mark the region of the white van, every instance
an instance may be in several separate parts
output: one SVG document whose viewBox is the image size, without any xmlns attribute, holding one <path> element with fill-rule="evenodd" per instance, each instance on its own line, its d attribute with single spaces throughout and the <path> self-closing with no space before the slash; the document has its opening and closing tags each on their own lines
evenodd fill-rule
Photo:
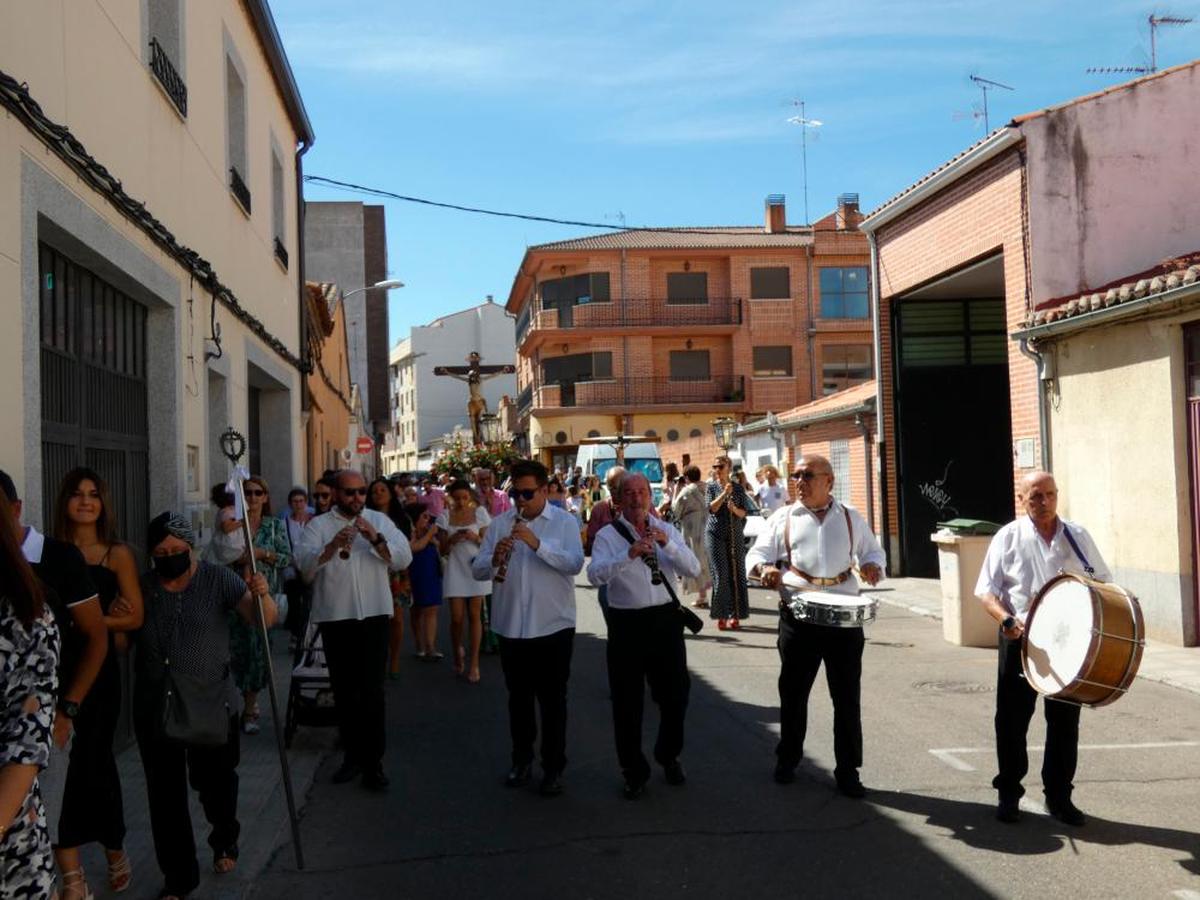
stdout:
<svg viewBox="0 0 1200 900">
<path fill-rule="evenodd" d="M 629 471 L 644 475 L 650 483 L 655 507 L 662 503 L 662 484 L 664 473 L 657 443 L 644 442 L 630 444 L 624 449 L 625 468 Z M 575 465 L 581 468 L 584 477 L 592 475 L 598 476 L 602 484 L 607 473 L 616 463 L 615 448 L 606 444 L 583 444 L 578 447 Z"/>
</svg>

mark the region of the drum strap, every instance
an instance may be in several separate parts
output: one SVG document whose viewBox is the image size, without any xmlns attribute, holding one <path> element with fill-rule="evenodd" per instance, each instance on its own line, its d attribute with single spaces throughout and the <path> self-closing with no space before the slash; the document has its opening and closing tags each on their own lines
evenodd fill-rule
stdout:
<svg viewBox="0 0 1200 900">
<path fill-rule="evenodd" d="M 1075 554 L 1079 559 L 1086 574 L 1094 578 L 1095 570 L 1089 563 L 1082 551 L 1077 541 L 1064 522 L 1063 527 L 1064 535 Z"/>
<path fill-rule="evenodd" d="M 790 539 L 790 526 L 792 517 L 790 510 L 785 520 L 785 531 L 784 536 L 787 566 L 789 571 L 814 585 L 824 587 L 839 585 L 848 580 L 852 570 L 852 566 L 834 577 L 824 577 L 812 575 L 801 570 L 794 566 L 792 560 L 792 551 Z M 847 527 L 850 546 L 850 558 L 852 563 L 854 552 L 854 533 L 851 519 L 848 509 L 843 505 L 843 512 Z"/>
</svg>

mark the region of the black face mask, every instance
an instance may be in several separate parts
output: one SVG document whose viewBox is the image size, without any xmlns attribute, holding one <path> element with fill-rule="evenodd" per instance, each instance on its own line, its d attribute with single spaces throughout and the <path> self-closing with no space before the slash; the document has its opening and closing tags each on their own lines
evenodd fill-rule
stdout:
<svg viewBox="0 0 1200 900">
<path fill-rule="evenodd" d="M 187 550 L 169 555 L 152 557 L 152 565 L 157 575 L 164 581 L 172 581 L 187 572 L 191 564 L 191 554 Z"/>
</svg>

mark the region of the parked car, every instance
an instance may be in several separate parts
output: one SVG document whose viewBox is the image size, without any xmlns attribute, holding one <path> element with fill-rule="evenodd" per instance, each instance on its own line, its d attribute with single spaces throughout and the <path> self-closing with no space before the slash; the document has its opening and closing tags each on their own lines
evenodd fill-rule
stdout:
<svg viewBox="0 0 1200 900">
<path fill-rule="evenodd" d="M 744 541 L 747 551 L 752 547 L 758 537 L 766 529 L 766 518 L 754 499 L 747 494 L 748 507 L 744 527 Z"/>
</svg>

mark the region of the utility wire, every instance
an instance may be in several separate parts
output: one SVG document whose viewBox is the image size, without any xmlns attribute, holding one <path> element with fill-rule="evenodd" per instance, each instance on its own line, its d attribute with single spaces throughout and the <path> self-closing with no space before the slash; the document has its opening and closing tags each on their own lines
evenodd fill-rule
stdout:
<svg viewBox="0 0 1200 900">
<path fill-rule="evenodd" d="M 388 198 L 406 202 L 470 213 L 522 220 L 614 231 L 652 231 L 660 233 L 720 235 L 726 233 L 726 229 L 682 228 L 619 225 L 564 219 L 474 207 L 404 195 L 384 190 L 314 175 L 305 175 L 303 181 L 337 187 L 368 195 Z"/>
</svg>

